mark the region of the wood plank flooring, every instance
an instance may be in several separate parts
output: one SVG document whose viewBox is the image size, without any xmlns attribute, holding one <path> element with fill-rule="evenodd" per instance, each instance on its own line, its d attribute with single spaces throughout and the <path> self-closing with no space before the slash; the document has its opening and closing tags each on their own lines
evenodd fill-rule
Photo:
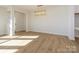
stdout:
<svg viewBox="0 0 79 59">
<path fill-rule="evenodd" d="M 15 52 L 11 51 L 13 53 L 72 53 L 79 52 L 79 45 L 76 41 L 72 41 L 68 39 L 68 37 L 60 35 L 50 34 L 45 33 L 33 32 L 17 32 L 15 36 L 9 37 L 11 36 L 1 36 L 0 39 L 0 43 L 1 41 L 0 46 L 0 52 L 5 52 L 3 53 L 8 52 L 10 51 L 8 50 L 16 49 L 16 51 Z M 7 42 L 4 42 L 5 41 Z"/>
<path fill-rule="evenodd" d="M 74 52 L 78 52 L 77 47 L 74 41 L 69 40 L 68 37 L 63 36 L 59 35 L 55 35 L 44 33 L 30 32 L 25 33 L 27 32 L 19 32 L 21 33 L 16 33 L 16 35 L 27 36 L 31 35 L 30 36 L 38 35 L 39 37 L 35 39 L 31 42 L 28 44 L 24 46 L 19 49 L 17 49 L 19 50 L 15 52 L 17 53 L 67 53 Z"/>
</svg>

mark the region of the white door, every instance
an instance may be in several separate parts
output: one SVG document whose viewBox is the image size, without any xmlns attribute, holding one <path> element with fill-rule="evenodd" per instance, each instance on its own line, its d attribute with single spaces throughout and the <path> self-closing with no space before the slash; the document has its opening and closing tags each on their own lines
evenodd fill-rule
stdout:
<svg viewBox="0 0 79 59">
<path fill-rule="evenodd" d="M 15 26 L 16 29 L 15 30 L 16 32 L 21 31 L 25 31 L 25 14 L 24 13 L 16 12 L 15 13 L 15 21 L 16 19 L 15 23 L 16 21 Z"/>
</svg>

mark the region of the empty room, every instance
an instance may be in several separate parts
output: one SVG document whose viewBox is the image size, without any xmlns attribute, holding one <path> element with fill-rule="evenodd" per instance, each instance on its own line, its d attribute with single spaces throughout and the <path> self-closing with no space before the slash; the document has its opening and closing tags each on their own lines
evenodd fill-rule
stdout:
<svg viewBox="0 0 79 59">
<path fill-rule="evenodd" d="M 0 53 L 74 53 L 79 52 L 79 28 L 78 24 L 79 18 L 78 20 L 79 12 L 79 6 L 65 5 L 12 5 L 14 6 L 6 5 L 0 5 Z"/>
</svg>

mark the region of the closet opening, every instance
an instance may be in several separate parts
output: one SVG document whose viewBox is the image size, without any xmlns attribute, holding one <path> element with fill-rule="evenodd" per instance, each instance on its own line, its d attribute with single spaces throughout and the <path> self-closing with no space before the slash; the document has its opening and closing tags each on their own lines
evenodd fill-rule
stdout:
<svg viewBox="0 0 79 59">
<path fill-rule="evenodd" d="M 79 13 L 75 13 L 75 41 L 76 39 L 78 43 L 79 41 Z"/>
</svg>

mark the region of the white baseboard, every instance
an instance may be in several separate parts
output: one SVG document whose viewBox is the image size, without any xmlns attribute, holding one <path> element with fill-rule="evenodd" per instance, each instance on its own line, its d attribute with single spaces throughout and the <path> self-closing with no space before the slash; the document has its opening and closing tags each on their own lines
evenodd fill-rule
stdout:
<svg viewBox="0 0 79 59">
<path fill-rule="evenodd" d="M 75 40 L 75 37 L 67 37 L 71 40 Z"/>
</svg>

